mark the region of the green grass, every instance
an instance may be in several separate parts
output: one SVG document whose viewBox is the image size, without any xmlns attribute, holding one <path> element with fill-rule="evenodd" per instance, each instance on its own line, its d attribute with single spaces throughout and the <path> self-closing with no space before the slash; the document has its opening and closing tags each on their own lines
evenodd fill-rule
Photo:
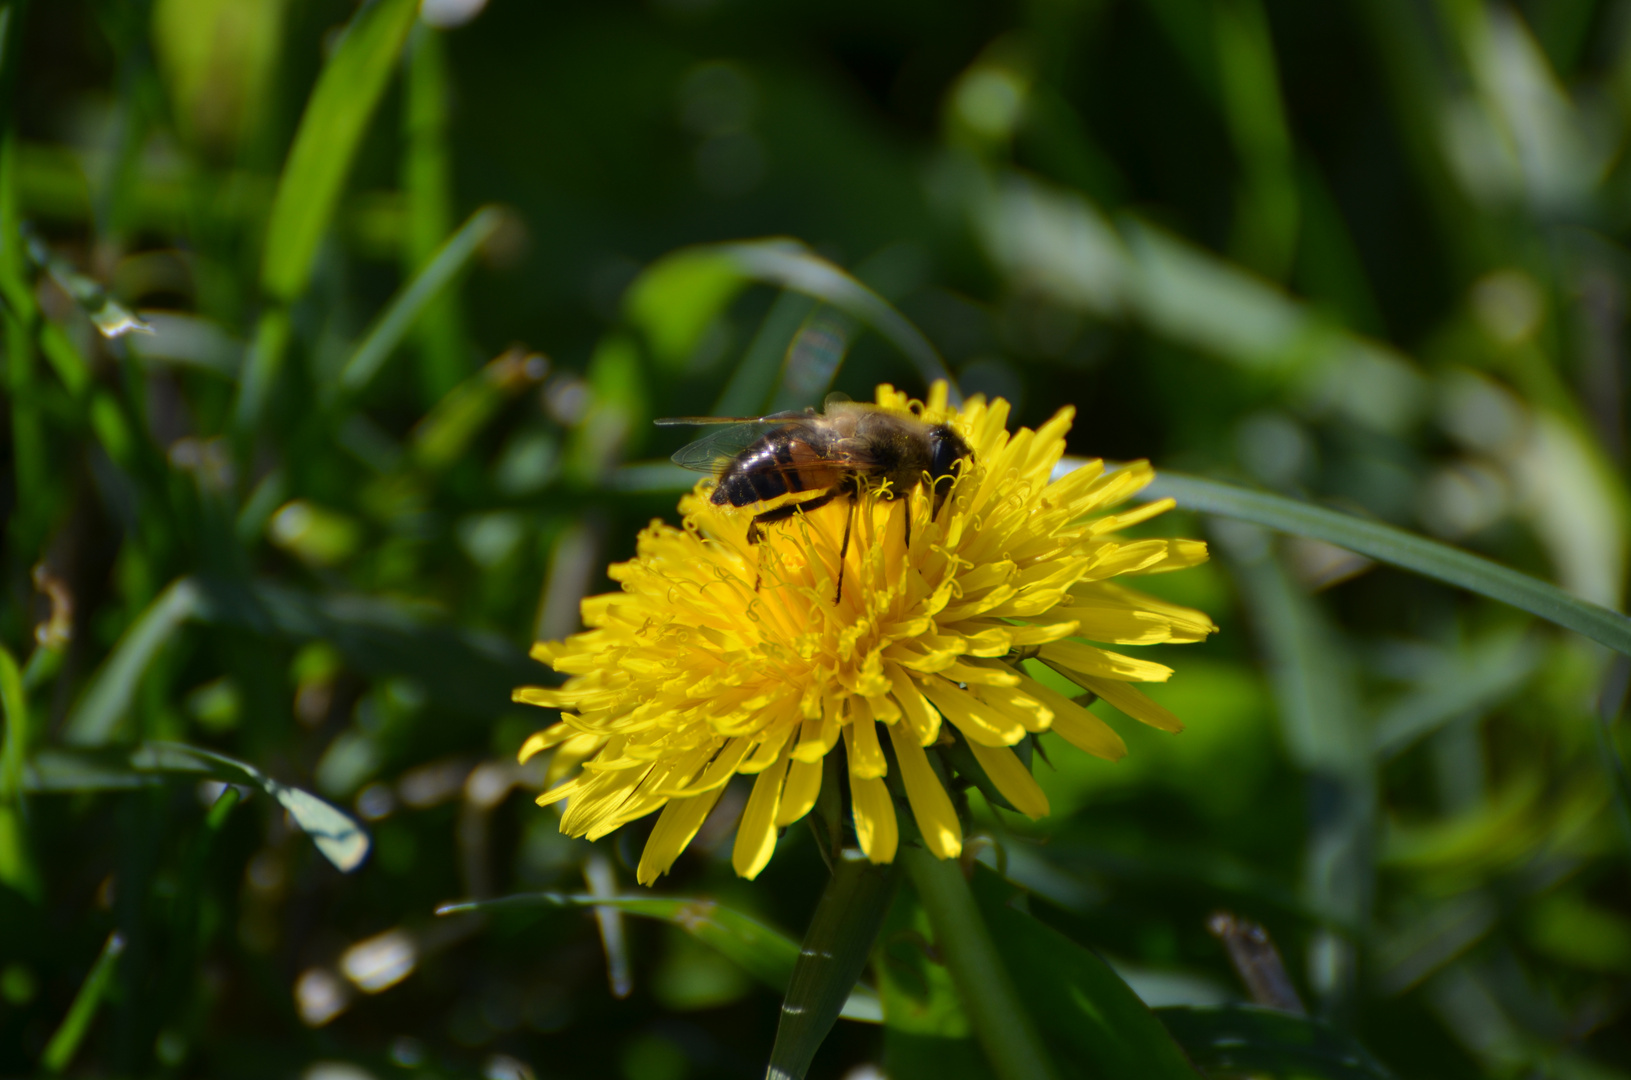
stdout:
<svg viewBox="0 0 1631 1080">
<path fill-rule="evenodd" d="M 1631 62 L 1618 5 L 1589 0 L 1497 6 L 1242 0 L 1101 0 L 1079 4 L 492 4 L 465 26 L 431 27 L 411 0 L 153 0 L 136 4 L 0 2 L 0 560 L 0 1074 L 103 1076 L 512 1076 L 668 1079 L 764 1076 L 786 983 L 823 1018 L 845 999 L 792 954 L 806 930 L 856 964 L 867 947 L 835 932 L 821 842 L 792 829 L 757 882 L 732 876 L 727 839 L 706 831 L 653 896 L 592 904 L 630 890 L 645 824 L 593 845 L 561 838 L 514 751 L 550 714 L 510 704 L 510 688 L 545 677 L 526 646 L 577 629 L 577 605 L 691 479 L 665 463 L 683 435 L 649 423 L 661 415 L 756 413 L 950 375 L 962 392 L 1007 396 L 1027 426 L 1073 404 L 1072 455 L 1153 460 L 1186 513 L 1148 529 L 1209 537 L 1215 562 L 1152 586 L 1211 612 L 1223 632 L 1171 657 L 1185 735 L 1150 733 L 1101 703 L 1131 755 L 1111 766 L 1044 740 L 1043 783 L 1061 814 L 1036 825 L 973 798 L 988 855 L 1029 898 L 981 870 L 954 911 L 896 892 L 849 1015 L 813 1053 L 812 1078 L 884 1062 L 893 1076 L 1132 1075 L 1132 1060 L 1181 1071 L 1169 1034 L 1209 1076 L 1631 1077 L 1631 838 L 1623 720 L 1627 537 L 1626 322 Z M 1315 1021 L 1251 1011 L 1207 918 L 1222 909 L 1266 926 Z M 806 1061 L 820 1033 L 788 1029 L 777 1061 Z M 1015 986 L 971 976 L 994 948 Z M 990 1027 L 1021 1008 L 1036 1030 Z"/>
</svg>

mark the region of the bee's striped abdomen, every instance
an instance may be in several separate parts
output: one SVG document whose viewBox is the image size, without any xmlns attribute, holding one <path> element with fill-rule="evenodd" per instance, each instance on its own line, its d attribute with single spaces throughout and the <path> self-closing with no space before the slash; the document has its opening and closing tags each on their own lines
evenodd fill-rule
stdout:
<svg viewBox="0 0 1631 1080">
<path fill-rule="evenodd" d="M 793 442 L 784 435 L 774 434 L 750 447 L 728 465 L 711 497 L 713 503 L 738 507 L 805 490 L 794 462 Z"/>
</svg>

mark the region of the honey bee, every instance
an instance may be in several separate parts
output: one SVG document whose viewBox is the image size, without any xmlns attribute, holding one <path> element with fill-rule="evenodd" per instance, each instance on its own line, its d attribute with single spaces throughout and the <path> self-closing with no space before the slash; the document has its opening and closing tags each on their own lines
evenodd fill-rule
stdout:
<svg viewBox="0 0 1631 1080">
<path fill-rule="evenodd" d="M 887 483 L 889 495 L 909 495 L 927 483 L 934 500 L 930 519 L 937 517 L 949 487 L 940 484 L 972 461 L 972 450 L 948 423 L 931 424 L 905 414 L 849 400 L 841 394 L 829 395 L 822 413 L 811 409 L 783 412 L 755 418 L 683 417 L 657 420 L 658 425 L 733 425 L 687 445 L 673 455 L 672 461 L 686 468 L 716 474 L 718 479 L 709 499 L 715 505 L 741 508 L 803 493 L 814 493 L 755 514 L 749 527 L 747 541 L 758 543 L 764 527 L 817 509 L 843 496 L 850 501 L 841 545 L 835 602 L 842 598 L 843 568 L 859 494 Z M 905 539 L 910 545 L 910 513 L 905 518 Z"/>
</svg>

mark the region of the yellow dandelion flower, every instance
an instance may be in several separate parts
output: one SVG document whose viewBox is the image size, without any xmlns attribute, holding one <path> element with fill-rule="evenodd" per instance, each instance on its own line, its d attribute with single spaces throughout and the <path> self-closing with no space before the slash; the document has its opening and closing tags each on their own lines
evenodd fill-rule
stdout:
<svg viewBox="0 0 1631 1080">
<path fill-rule="evenodd" d="M 637 872 L 650 885 L 684 852 L 734 774 L 756 776 L 736 833 L 732 865 L 750 879 L 768 864 L 779 830 L 803 818 L 818 801 L 825 758 L 843 741 L 856 837 L 872 862 L 892 861 L 899 837 L 890 769 L 930 851 L 944 859 L 961 853 L 962 825 L 931 755 L 960 737 L 997 790 L 1032 819 L 1049 812 L 1045 795 L 1013 747 L 1031 734 L 1050 730 L 1090 754 L 1114 761 L 1126 752 L 1121 737 L 1081 704 L 1031 677 L 1019 661 L 1033 657 L 1146 725 L 1178 732 L 1179 720 L 1131 684 L 1166 681 L 1171 668 L 1100 647 L 1200 641 L 1216 629 L 1206 615 L 1131 590 L 1115 579 L 1191 567 L 1207 558 L 1203 541 L 1178 539 L 1121 540 L 1115 533 L 1171 508 L 1171 500 L 1106 514 L 1154 478 L 1147 462 L 1109 472 L 1096 460 L 1053 480 L 1074 411 L 1067 406 L 1036 430 L 1007 431 L 1008 403 L 975 399 L 954 410 L 939 383 L 922 404 L 887 386 L 878 388 L 877 405 L 953 426 L 973 452 L 937 513 L 920 490 L 900 499 L 875 491 L 859 495 L 838 594 L 840 536 L 850 510 L 845 500 L 766 528 L 758 544 L 747 541 L 752 514 L 711 504 L 704 483 L 681 501 L 683 528 L 654 522 L 640 534 L 636 557 L 609 570 L 622 591 L 584 600 L 585 633 L 535 646 L 531 655 L 569 677 L 561 688 L 519 688 L 516 701 L 562 710 L 562 720 L 526 741 L 521 760 L 553 748 L 549 784 L 539 805 L 566 801 L 561 831 L 594 839 L 660 809 Z"/>
</svg>

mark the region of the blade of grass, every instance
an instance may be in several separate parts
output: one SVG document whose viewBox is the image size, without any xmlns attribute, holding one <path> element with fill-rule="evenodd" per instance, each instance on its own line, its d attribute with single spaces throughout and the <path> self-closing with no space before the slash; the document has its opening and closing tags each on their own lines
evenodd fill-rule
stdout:
<svg viewBox="0 0 1631 1080">
<path fill-rule="evenodd" d="M 814 297 L 850 315 L 877 331 L 913 363 L 924 382 L 947 380 L 953 405 L 962 402 L 957 387 L 939 353 L 917 328 L 881 296 L 838 267 L 794 243 L 783 240 L 720 244 L 718 250 L 731 258 L 745 275 Z"/>
<path fill-rule="evenodd" d="M 1228 533 L 1220 531 L 1269 672 L 1285 742 L 1293 762 L 1306 777 L 1310 815 L 1303 869 L 1305 901 L 1327 921 L 1313 936 L 1308 952 L 1308 979 L 1326 1015 L 1350 1016 L 1357 991 L 1357 945 L 1347 928 L 1368 928 L 1374 884 L 1373 838 L 1377 802 L 1374 757 L 1355 705 L 1356 690 L 1346 657 L 1314 601 L 1295 586 L 1277 558 L 1267 535 L 1255 528 L 1235 525 Z"/>
<path fill-rule="evenodd" d="M 341 872 L 350 872 L 362 864 L 370 848 L 370 837 L 354 820 L 328 803 L 301 789 L 282 784 L 242 761 L 201 748 L 178 743 L 148 742 L 138 747 L 129 759 L 136 771 L 198 773 L 226 782 L 255 787 L 269 795 L 286 811 L 293 822 L 310 837 L 323 855 Z"/>
<path fill-rule="evenodd" d="M 873 866 L 854 852 L 840 856 L 809 924 L 789 981 L 766 1074 L 767 1080 L 802 1080 L 814 1056 L 840 1014 L 866 964 L 873 943 L 889 909 L 898 874 L 893 866 Z"/>
<path fill-rule="evenodd" d="M 1497 600 L 1579 633 L 1622 654 L 1631 655 L 1631 618 L 1575 597 L 1546 582 L 1478 556 L 1395 527 L 1277 495 L 1173 472 L 1163 472 L 1137 497 L 1144 502 L 1170 497 L 1183 509 L 1254 523 L 1277 531 L 1319 539 L 1357 553 Z M 1081 462 L 1068 460 L 1060 466 L 1067 471 Z"/>
<path fill-rule="evenodd" d="M 291 332 L 286 306 L 306 290 L 318 250 L 333 217 L 354 158 L 418 11 L 417 0 L 377 0 L 362 7 L 342 33 L 306 105 L 268 215 L 260 284 L 273 303 L 261 316 L 253 347 L 248 356 L 235 409 L 235 423 L 240 440 L 256 427 L 279 375 Z"/>
<path fill-rule="evenodd" d="M 1050 1080 L 1057 1075 L 1032 1020 L 1022 1006 L 957 860 L 939 860 L 925 848 L 912 845 L 902 848 L 899 857 L 934 930 L 936 942 L 982 1048 L 1001 1080 Z"/>
<path fill-rule="evenodd" d="M 758 331 L 710 414 L 714 416 L 756 416 L 772 411 L 768 405 L 780 364 L 799 329 L 814 310 L 817 302 L 802 294 L 785 290 L 774 302 L 762 321 Z"/>
<path fill-rule="evenodd" d="M 395 65 L 418 10 L 418 0 L 377 0 L 362 7 L 344 30 L 317 81 L 300 122 L 268 218 L 261 275 L 263 288 L 273 298 L 286 304 L 305 292 L 317 251 L 333 215 L 354 158 Z"/>
<path fill-rule="evenodd" d="M 347 362 L 339 375 L 339 389 L 348 394 L 358 393 L 369 384 L 415 324 L 470 262 L 480 248 L 492 235 L 502 220 L 501 211 L 486 206 L 472 214 L 460 228 L 447 239 L 413 279 L 392 300 Z"/>
<path fill-rule="evenodd" d="M 29 850 L 23 804 L 25 759 L 30 726 L 21 672 L 10 652 L 0 646 L 0 715 L 4 721 L 4 741 L 0 751 L 0 881 L 36 901 L 42 898 L 41 882 Z"/>
<path fill-rule="evenodd" d="M 1619 751 L 1614 729 L 1623 711 L 1628 689 L 1631 685 L 1631 659 L 1619 656 L 1610 669 L 1599 696 L 1596 732 L 1599 752 L 1613 789 L 1617 820 L 1624 840 L 1631 848 L 1631 776 Z"/>
<path fill-rule="evenodd" d="M 402 189 L 407 202 L 404 261 L 407 273 L 416 273 L 429 264 L 453 226 L 453 172 L 448 140 L 450 84 L 443 34 L 420 22 L 409 35 L 405 80 L 406 98 L 403 114 L 405 147 L 402 168 Z M 467 355 L 461 307 L 456 296 L 442 295 L 428 303 L 418 322 L 419 379 L 425 405 L 436 402 L 469 373 L 470 363 Z"/>
<path fill-rule="evenodd" d="M 142 677 L 160 649 L 175 636 L 180 627 L 202 611 L 203 595 L 194 581 L 184 578 L 171 583 L 128 628 L 90 682 L 67 721 L 63 739 L 73 746 L 99 746 L 116 739 Z"/>
<path fill-rule="evenodd" d="M 48 1075 L 60 1074 L 72 1060 L 110 985 L 120 956 L 125 948 L 125 940 L 119 932 L 110 934 L 86 978 L 75 997 L 63 1021 L 48 1043 L 41 1057 L 41 1067 Z"/>
<path fill-rule="evenodd" d="M 1016 993 L 1064 1070 L 1076 1075 L 1132 1080 L 1199 1080 L 1172 1038 L 1130 986 L 1097 955 L 1011 903 L 1021 889 L 987 867 L 976 864 L 972 891 L 982 919 L 1001 945 L 1003 967 L 1014 977 Z"/>
<path fill-rule="evenodd" d="M 1404 697 L 1378 716 L 1371 732 L 1375 752 L 1382 758 L 1391 758 L 1450 721 L 1474 711 L 1489 709 L 1519 690 L 1541 663 L 1540 643 L 1528 637 L 1504 635 L 1486 644 L 1482 642 L 1471 657 L 1448 665 L 1421 689 Z"/>
<path fill-rule="evenodd" d="M 29 737 L 29 724 L 26 701 L 20 669 L 9 651 L 0 646 L 0 715 L 4 721 L 4 737 L 0 752 L 0 802 L 10 801 L 18 797 L 22 789 L 24 765 Z"/>
</svg>

